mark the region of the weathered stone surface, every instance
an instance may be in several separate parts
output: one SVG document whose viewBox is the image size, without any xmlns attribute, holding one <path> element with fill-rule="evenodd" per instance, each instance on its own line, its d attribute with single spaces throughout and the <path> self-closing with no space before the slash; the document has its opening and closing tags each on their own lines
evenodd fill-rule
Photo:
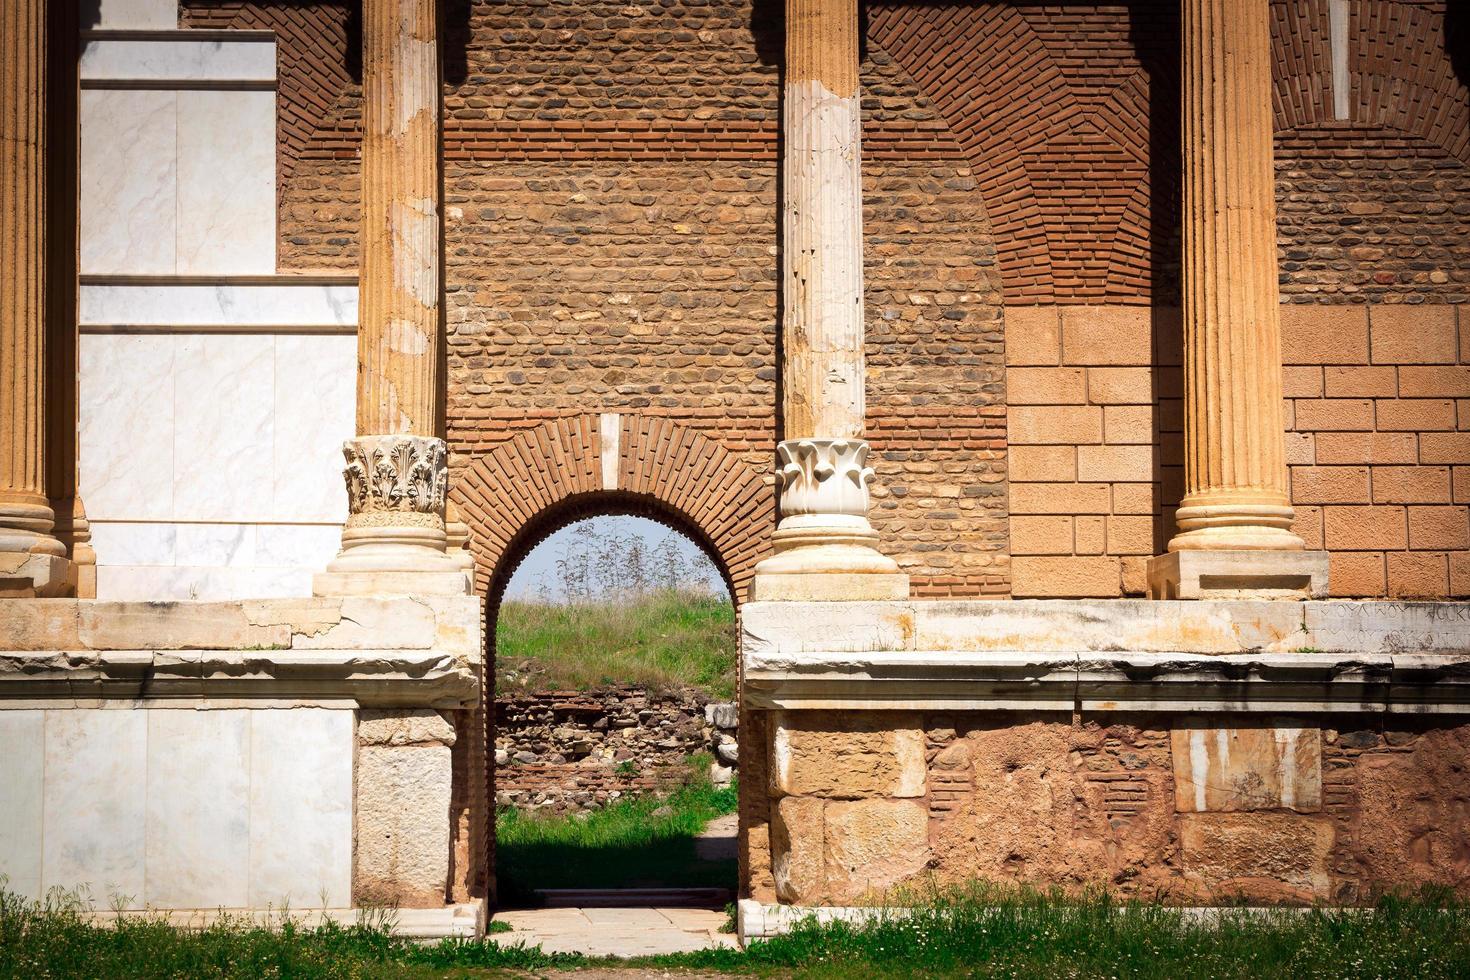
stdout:
<svg viewBox="0 0 1470 980">
<path fill-rule="evenodd" d="M 1210 728 L 1189 726 L 1172 730 L 1172 756 L 1175 778 L 1175 806 L 1179 812 L 1216 812 L 1261 810 L 1283 808 L 1305 813 L 1321 810 L 1321 734 L 1318 728 L 1288 727 Z"/>
<path fill-rule="evenodd" d="M 1372 881 L 1412 888 L 1427 882 L 1462 887 L 1470 877 L 1470 728 L 1462 728 L 1428 731 L 1418 738 L 1411 752 L 1373 752 L 1363 757 L 1359 778 L 1360 808 L 1352 824 L 1357 854 Z"/>
<path fill-rule="evenodd" d="M 432 745 L 454 746 L 456 739 L 455 729 L 440 712 L 426 709 L 408 710 L 364 709 L 358 713 L 357 738 L 359 744 L 365 746 L 375 745 L 384 746 Z"/>
<path fill-rule="evenodd" d="M 918 716 L 903 714 L 855 716 L 830 712 L 775 713 L 775 749 L 774 788 L 778 794 L 815 796 L 830 799 L 843 799 L 872 796 L 893 797 L 918 797 L 924 794 L 924 770 L 923 735 Z"/>
<path fill-rule="evenodd" d="M 395 904 L 407 907 L 433 907 L 446 902 L 450 855 L 451 750 L 445 745 L 366 745 L 359 747 L 357 764 L 356 861 L 353 894 L 355 904 Z"/>
<path fill-rule="evenodd" d="M 64 599 L 7 601 L 4 615 L 0 617 L 0 649 L 34 651 L 77 650 L 82 648 L 79 627 L 78 602 Z"/>
<path fill-rule="evenodd" d="M 1337 836 L 1331 818 L 1264 811 L 1248 813 L 1222 813 L 1184 814 L 1180 816 L 1181 867 L 1187 880 L 1214 900 L 1225 901 L 1240 893 L 1257 902 L 1284 901 L 1306 902 L 1330 897 L 1329 859 Z"/>
<path fill-rule="evenodd" d="M 865 896 L 877 896 L 917 875 L 927 867 L 929 859 L 928 817 L 924 806 L 918 801 L 873 799 L 847 802 L 828 802 L 825 809 L 824 872 L 827 902 L 835 904 L 849 903 Z"/>
<path fill-rule="evenodd" d="M 773 809 L 770 829 L 771 871 L 774 878 L 776 894 L 781 901 L 796 904 L 814 904 L 824 900 L 826 888 L 824 859 L 825 841 L 824 810 L 826 802 L 818 798 L 788 797 L 778 801 Z"/>
<path fill-rule="evenodd" d="M 246 614 L 244 604 L 237 602 L 181 602 L 135 603 L 83 601 L 78 603 L 80 641 L 84 647 L 96 650 L 249 649 L 284 649 L 290 646 L 291 630 L 284 624 L 255 625 Z"/>
<path fill-rule="evenodd" d="M 425 602 L 415 598 L 344 597 L 325 600 L 339 606 L 340 620 L 324 629 L 295 632 L 291 639 L 293 648 L 305 649 L 426 648 L 435 645 L 438 638 L 435 610 Z"/>
</svg>

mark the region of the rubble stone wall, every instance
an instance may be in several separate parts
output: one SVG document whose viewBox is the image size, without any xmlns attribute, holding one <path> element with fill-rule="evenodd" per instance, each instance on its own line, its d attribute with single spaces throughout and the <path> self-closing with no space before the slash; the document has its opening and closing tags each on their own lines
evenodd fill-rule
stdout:
<svg viewBox="0 0 1470 980">
<path fill-rule="evenodd" d="M 1098 883 L 1125 894 L 1174 902 L 1357 903 L 1389 889 L 1439 884 L 1463 890 L 1470 879 L 1470 828 L 1461 817 L 1470 799 L 1470 725 L 1403 717 L 1382 728 L 1359 717 L 1269 718 L 1050 715 L 790 712 L 772 722 L 777 770 L 770 796 L 769 863 L 753 856 L 752 897 L 798 904 L 850 904 L 908 881 L 983 879 L 1075 888 Z"/>
<path fill-rule="evenodd" d="M 496 698 L 496 805 L 564 812 L 595 809 L 628 794 L 666 791 L 684 775 L 690 755 L 706 753 L 714 759 L 713 774 L 717 782 L 728 782 L 738 761 L 737 712 L 733 703 L 713 702 L 697 692 L 655 692 L 635 687 L 614 687 L 582 692 L 534 692 Z"/>
</svg>

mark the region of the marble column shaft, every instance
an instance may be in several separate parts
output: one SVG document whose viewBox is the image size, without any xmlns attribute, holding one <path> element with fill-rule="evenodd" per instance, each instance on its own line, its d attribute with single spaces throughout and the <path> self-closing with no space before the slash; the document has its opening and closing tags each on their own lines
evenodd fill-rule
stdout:
<svg viewBox="0 0 1470 980">
<path fill-rule="evenodd" d="M 862 439 L 864 425 L 865 393 L 860 104 L 858 73 L 858 12 L 856 0 L 786 0 L 786 57 L 782 119 L 785 146 L 783 180 L 783 399 L 785 439 Z"/>
<path fill-rule="evenodd" d="M 440 361 L 439 203 L 440 199 L 439 122 L 440 82 L 436 0 L 365 0 L 363 7 L 363 105 L 362 226 L 357 430 L 359 435 L 413 434 L 438 436 L 441 426 L 438 418 Z"/>
<path fill-rule="evenodd" d="M 66 548 L 51 534 L 55 518 L 47 496 L 46 433 L 46 260 L 47 0 L 7 0 L 0 4 L 0 555 L 11 555 L 0 564 L 5 594 L 27 594 L 23 581 L 41 574 L 37 565 L 16 555 L 63 558 Z M 51 576 L 57 566 L 48 563 L 47 578 L 36 590 L 49 593 L 59 587 Z"/>
<path fill-rule="evenodd" d="M 1183 309 L 1185 360 L 1185 496 L 1177 515 L 1180 533 L 1170 542 L 1170 550 L 1298 550 L 1303 541 L 1289 530 L 1292 520 L 1285 462 L 1277 272 L 1269 4 L 1236 0 L 1182 0 L 1183 80 Z"/>
</svg>

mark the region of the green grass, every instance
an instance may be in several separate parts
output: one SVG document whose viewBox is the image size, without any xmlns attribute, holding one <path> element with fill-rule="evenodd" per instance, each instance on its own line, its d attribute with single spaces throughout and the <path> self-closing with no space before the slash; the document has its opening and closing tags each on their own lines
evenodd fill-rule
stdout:
<svg viewBox="0 0 1470 980">
<path fill-rule="evenodd" d="M 624 602 L 590 602 L 555 604 L 508 602 L 501 604 L 496 624 L 496 689 L 499 694 L 551 689 L 583 690 L 606 684 L 633 684 L 659 689 L 698 688 L 717 698 L 731 697 L 734 690 L 736 647 L 733 607 L 726 598 L 665 590 Z"/>
<path fill-rule="evenodd" d="M 1371 911 L 1253 912 L 1227 909 L 1215 920 L 1198 921 L 1167 907 L 1119 903 L 1103 893 L 1077 899 L 977 885 L 931 894 L 907 917 L 891 917 L 862 927 L 805 925 L 785 937 L 752 944 L 748 951 L 721 950 L 657 957 L 622 964 L 662 970 L 689 969 L 792 978 L 948 977 L 1224 978 L 1407 977 L 1422 980 L 1470 976 L 1470 908 L 1439 893 L 1386 899 Z M 0 892 L 0 977 L 190 977 L 397 978 L 518 976 L 599 964 L 582 956 L 545 954 L 535 948 L 454 939 L 425 947 L 394 938 L 379 924 L 302 928 L 286 923 L 276 931 L 225 923 L 199 932 L 182 932 L 147 917 L 123 920 L 115 930 L 91 926 L 76 903 L 55 899 L 43 906 Z"/>
<path fill-rule="evenodd" d="M 716 788 L 708 778 L 708 756 L 695 756 L 681 784 L 673 782 L 667 795 L 645 795 L 621 799 L 603 809 L 577 816 L 545 816 L 505 807 L 496 814 L 496 869 L 500 900 L 506 904 L 533 904 L 535 888 L 680 887 L 736 887 L 737 871 L 734 861 L 707 861 L 696 858 L 693 839 L 713 818 L 735 812 L 738 794 L 735 785 Z"/>
</svg>

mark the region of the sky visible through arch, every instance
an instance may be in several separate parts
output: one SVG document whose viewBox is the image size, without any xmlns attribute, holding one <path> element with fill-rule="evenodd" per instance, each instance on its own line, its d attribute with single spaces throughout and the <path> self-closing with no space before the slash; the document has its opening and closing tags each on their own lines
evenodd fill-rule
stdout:
<svg viewBox="0 0 1470 980">
<path fill-rule="evenodd" d="M 671 547 L 688 571 L 683 584 L 727 598 L 729 593 L 716 567 L 703 550 L 684 534 L 647 518 L 628 516 L 600 516 L 572 522 L 549 535 L 534 547 L 513 574 L 505 592 L 506 600 L 567 602 L 568 595 L 557 565 L 564 558 L 575 558 L 586 546 L 589 536 L 578 532 L 586 524 L 595 532 L 593 539 L 621 538 L 637 540 L 648 554 L 656 553 L 661 547 Z M 589 554 L 594 563 L 597 554 Z"/>
</svg>

